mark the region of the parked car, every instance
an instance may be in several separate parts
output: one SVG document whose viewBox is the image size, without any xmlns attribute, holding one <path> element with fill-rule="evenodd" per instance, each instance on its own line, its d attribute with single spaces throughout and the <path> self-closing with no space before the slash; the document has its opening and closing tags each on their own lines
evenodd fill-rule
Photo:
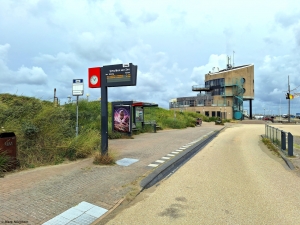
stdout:
<svg viewBox="0 0 300 225">
<path fill-rule="evenodd" d="M 272 116 L 270 117 L 267 116 L 263 117 L 263 120 L 270 121 L 274 122 L 274 117 Z"/>
</svg>

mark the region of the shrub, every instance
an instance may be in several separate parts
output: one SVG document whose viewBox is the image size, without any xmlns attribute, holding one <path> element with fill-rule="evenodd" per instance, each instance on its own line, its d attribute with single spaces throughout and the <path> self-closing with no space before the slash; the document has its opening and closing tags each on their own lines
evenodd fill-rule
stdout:
<svg viewBox="0 0 300 225">
<path fill-rule="evenodd" d="M 99 165 L 111 165 L 115 164 L 115 160 L 113 156 L 107 154 L 105 155 L 101 155 L 99 152 L 95 154 L 93 163 Z"/>
<path fill-rule="evenodd" d="M 11 158 L 11 157 L 6 154 L 6 152 L 0 152 L 0 177 L 3 177 L 4 176 L 4 172 L 6 172 L 11 169 L 12 165 L 13 166 L 15 162 L 16 161 Z"/>
<path fill-rule="evenodd" d="M 96 150 L 100 148 L 100 142 L 101 140 L 99 132 L 98 132 L 94 130 L 90 130 L 80 135 L 72 140 L 67 148 L 66 157 L 70 159 L 70 160 L 74 160 L 78 158 L 85 158 L 89 156 Z"/>
</svg>

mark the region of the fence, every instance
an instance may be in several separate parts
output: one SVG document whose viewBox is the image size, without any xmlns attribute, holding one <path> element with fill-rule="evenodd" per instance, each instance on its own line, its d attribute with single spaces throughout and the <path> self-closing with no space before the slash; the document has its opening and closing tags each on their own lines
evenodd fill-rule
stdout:
<svg viewBox="0 0 300 225">
<path fill-rule="evenodd" d="M 270 139 L 274 145 L 275 145 L 281 149 L 282 151 L 286 153 L 287 150 L 288 157 L 289 156 L 293 156 L 293 135 L 289 132 L 284 131 L 274 127 L 270 126 L 266 124 L 265 127 L 265 137 Z"/>
</svg>

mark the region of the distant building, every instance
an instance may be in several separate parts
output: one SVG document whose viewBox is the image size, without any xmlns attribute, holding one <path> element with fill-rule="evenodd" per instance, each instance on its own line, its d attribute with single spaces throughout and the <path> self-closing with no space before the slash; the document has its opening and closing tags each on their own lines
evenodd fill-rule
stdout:
<svg viewBox="0 0 300 225">
<path fill-rule="evenodd" d="M 228 62 L 227 68 L 216 72 L 210 72 L 205 75 L 205 85 L 192 86 L 192 91 L 200 92 L 196 96 L 188 97 L 180 97 L 170 100 L 169 106 L 170 110 L 183 111 L 192 111 L 212 117 L 220 117 L 223 119 L 243 119 L 243 101 L 249 101 L 249 112 L 250 110 L 249 118 L 252 118 L 252 102 L 254 99 L 254 64 L 232 67 Z"/>
</svg>

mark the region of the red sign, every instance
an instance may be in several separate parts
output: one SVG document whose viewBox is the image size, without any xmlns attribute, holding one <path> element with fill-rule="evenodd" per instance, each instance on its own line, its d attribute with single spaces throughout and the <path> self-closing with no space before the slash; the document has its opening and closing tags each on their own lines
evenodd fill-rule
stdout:
<svg viewBox="0 0 300 225">
<path fill-rule="evenodd" d="M 89 88 L 100 88 L 101 86 L 101 69 L 100 67 L 97 67 L 93 68 L 88 68 L 88 74 Z"/>
</svg>

